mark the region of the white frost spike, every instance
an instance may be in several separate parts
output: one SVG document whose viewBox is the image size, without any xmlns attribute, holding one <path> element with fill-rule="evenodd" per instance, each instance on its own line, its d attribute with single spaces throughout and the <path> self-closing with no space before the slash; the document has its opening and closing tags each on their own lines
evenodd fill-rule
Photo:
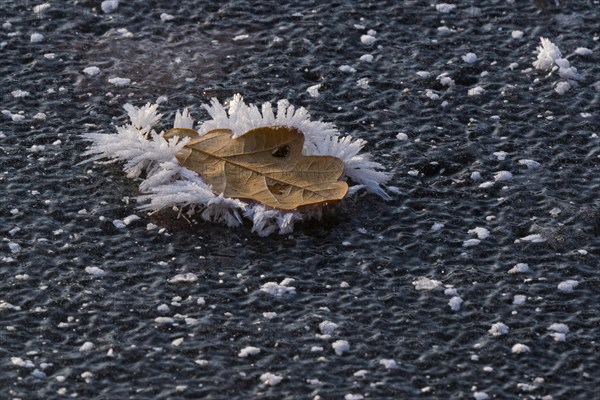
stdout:
<svg viewBox="0 0 600 400">
<path fill-rule="evenodd" d="M 193 119 L 190 115 L 188 108 L 184 108 L 182 112 L 178 111 L 177 112 L 175 116 L 174 128 L 180 128 L 193 129 Z"/>
<path fill-rule="evenodd" d="M 128 103 L 123 107 L 128 113 L 131 120 L 131 124 L 138 129 L 146 128 L 148 130 L 152 127 L 162 118 L 162 114 L 157 114 L 158 104 L 151 105 L 149 102 L 145 106 L 138 108 Z"/>
<path fill-rule="evenodd" d="M 541 44 L 538 48 L 538 54 L 537 59 L 532 65 L 537 69 L 543 71 L 547 71 L 551 70 L 556 59 L 563 57 L 558 47 L 553 43 L 549 39 L 541 37 Z"/>
</svg>

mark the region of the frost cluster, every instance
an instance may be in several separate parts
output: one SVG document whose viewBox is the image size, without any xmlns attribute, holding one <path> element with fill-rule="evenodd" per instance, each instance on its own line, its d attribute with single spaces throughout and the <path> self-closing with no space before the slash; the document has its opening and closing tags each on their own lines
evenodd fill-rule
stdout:
<svg viewBox="0 0 600 400">
<path fill-rule="evenodd" d="M 88 134 L 84 137 L 93 143 L 84 154 L 91 161 L 122 162 L 124 170 L 130 178 L 144 177 L 139 186 L 142 195 L 138 197 L 142 210 L 155 211 L 167 208 L 176 208 L 190 216 L 196 214 L 206 221 L 221 223 L 234 227 L 241 225 L 244 217 L 253 223 L 253 231 L 262 236 L 267 236 L 277 231 L 281 234 L 292 233 L 295 222 L 313 218 L 320 219 L 323 207 L 316 206 L 304 210 L 284 211 L 268 208 L 261 204 L 224 197 L 220 194 L 215 194 L 197 173 L 179 165 L 175 155 L 188 143 L 189 137 L 180 140 L 176 137 L 167 140 L 163 137 L 164 131 L 158 132 L 154 129 L 163 116 L 157 113 L 158 104 L 148 104 L 139 108 L 127 103 L 124 107 L 130 118 L 130 123 L 119 127 L 115 134 Z M 360 153 L 366 141 L 342 135 L 333 124 L 311 120 L 308 111 L 303 108 L 296 108 L 286 100 L 280 100 L 275 111 L 268 102 L 258 106 L 246 104 L 238 93 L 225 107 L 214 98 L 209 105 L 203 105 L 212 118 L 195 127 L 200 136 L 214 129 L 230 129 L 233 139 L 252 129 L 265 126 L 286 126 L 298 128 L 305 136 L 303 155 L 329 155 L 341 159 L 345 164 L 344 178 L 356 183 L 350 189 L 350 194 L 363 188 L 388 200 L 388 195 L 381 187 L 390 179 L 382 165 L 371 160 L 369 154 Z M 194 122 L 187 108 L 176 114 L 173 128 L 193 128 Z"/>
<path fill-rule="evenodd" d="M 554 90 L 560 95 L 562 95 L 577 85 L 576 81 L 583 79 L 575 67 L 571 66 L 569 61 L 565 58 L 562 57 L 562 54 L 558 47 L 548 39 L 541 37 L 541 44 L 538 48 L 538 55 L 536 61 L 532 64 L 538 70 L 552 73 L 558 70 L 558 74 L 563 80 L 556 83 Z"/>
</svg>

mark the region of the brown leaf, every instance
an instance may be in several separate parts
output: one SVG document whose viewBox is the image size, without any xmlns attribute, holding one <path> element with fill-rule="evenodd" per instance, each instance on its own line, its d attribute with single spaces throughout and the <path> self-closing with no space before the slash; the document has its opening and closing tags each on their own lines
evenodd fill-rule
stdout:
<svg viewBox="0 0 600 400">
<path fill-rule="evenodd" d="M 234 139 L 231 138 L 232 132 L 227 129 L 215 129 L 201 136 L 191 129 L 175 128 L 168 131 L 163 135 L 167 139 L 175 136 L 184 137 L 191 137 L 191 141 L 176 156 L 181 165 L 198 173 L 206 184 L 211 185 L 215 194 L 223 193 L 225 197 L 254 200 L 273 208 L 284 210 L 293 210 L 302 206 L 338 202 L 346 195 L 348 188 L 347 184 L 339 180 L 344 170 L 344 164 L 340 159 L 330 156 L 307 156 L 301 155 L 305 136 L 296 128 L 280 126 L 270 126 L 253 129 Z"/>
</svg>

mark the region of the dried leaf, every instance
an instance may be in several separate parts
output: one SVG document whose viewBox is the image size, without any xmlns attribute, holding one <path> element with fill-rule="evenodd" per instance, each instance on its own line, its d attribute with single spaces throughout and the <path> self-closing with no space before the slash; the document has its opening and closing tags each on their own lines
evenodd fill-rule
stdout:
<svg viewBox="0 0 600 400">
<path fill-rule="evenodd" d="M 339 180 L 344 170 L 344 163 L 340 159 L 330 156 L 307 156 L 301 155 L 305 136 L 296 128 L 280 126 L 270 126 L 253 129 L 234 139 L 231 138 L 232 132 L 227 129 L 215 129 L 201 136 L 191 129 L 177 128 L 170 130 L 163 135 L 167 139 L 175 136 L 191 138 L 190 142 L 176 156 L 181 165 L 198 173 L 206 183 L 212 186 L 213 192 L 232 198 L 255 200 L 270 207 L 283 210 L 292 210 L 302 206 L 336 202 L 341 200 L 349 190 L 347 184 Z"/>
</svg>

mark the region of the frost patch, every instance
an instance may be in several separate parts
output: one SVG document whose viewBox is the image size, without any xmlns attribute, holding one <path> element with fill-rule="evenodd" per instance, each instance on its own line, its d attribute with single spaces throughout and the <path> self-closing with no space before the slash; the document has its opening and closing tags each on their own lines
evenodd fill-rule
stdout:
<svg viewBox="0 0 600 400">
<path fill-rule="evenodd" d="M 508 333 L 509 329 L 510 328 L 501 322 L 497 322 L 499 323 L 494 323 L 488 331 L 492 336 L 498 336 L 503 335 Z"/>
<path fill-rule="evenodd" d="M 332 335 L 334 331 L 338 328 L 338 324 L 336 324 L 330 321 L 324 321 L 319 324 L 319 328 L 322 334 L 325 335 Z"/>
<path fill-rule="evenodd" d="M 248 346 L 244 348 L 238 353 L 238 357 L 242 358 L 246 358 L 249 356 L 259 354 L 261 350 L 259 348 L 252 346 Z"/>
<path fill-rule="evenodd" d="M 131 79 L 127 78 L 115 77 L 116 78 L 112 78 L 108 79 L 108 82 L 118 87 L 122 87 L 129 86 L 130 82 L 131 84 Z"/>
<path fill-rule="evenodd" d="M 558 284 L 558 289 L 563 292 L 568 293 L 574 292 L 573 291 L 573 289 L 578 286 L 579 282 L 576 280 L 566 280 Z"/>
<path fill-rule="evenodd" d="M 102 269 L 98 267 L 93 266 L 91 267 L 86 267 L 85 270 L 88 274 L 95 276 L 102 276 L 106 275 L 106 272 Z"/>
<path fill-rule="evenodd" d="M 438 287 L 442 284 L 440 281 L 430 279 L 426 277 L 419 277 L 417 280 L 412 282 L 412 283 L 415 287 L 416 290 L 432 290 Z"/>
<path fill-rule="evenodd" d="M 337 355 L 340 356 L 351 348 L 347 340 L 338 340 L 332 343 L 332 347 Z"/>
<path fill-rule="evenodd" d="M 452 311 L 459 311 L 461 306 L 463 302 L 463 300 L 461 297 L 455 296 L 449 300 L 448 305 L 451 307 Z"/>
<path fill-rule="evenodd" d="M 526 345 L 520 343 L 516 343 L 518 344 L 513 345 L 511 351 L 516 354 L 525 353 L 527 353 L 531 351 L 529 347 Z"/>
<path fill-rule="evenodd" d="M 522 241 L 534 243 L 539 243 L 547 241 L 539 234 L 531 234 L 533 235 L 529 235 L 516 240 L 515 239 L 515 243 L 519 243 Z"/>
<path fill-rule="evenodd" d="M 272 386 L 278 385 L 282 380 L 282 376 L 274 374 L 267 372 L 268 373 L 263 373 L 260 377 L 261 382 L 265 385 Z"/>
<path fill-rule="evenodd" d="M 192 273 L 186 273 L 182 274 L 178 274 L 169 279 L 168 282 L 171 283 L 177 284 L 178 283 L 193 283 L 197 281 L 198 279 L 197 275 Z"/>
</svg>

